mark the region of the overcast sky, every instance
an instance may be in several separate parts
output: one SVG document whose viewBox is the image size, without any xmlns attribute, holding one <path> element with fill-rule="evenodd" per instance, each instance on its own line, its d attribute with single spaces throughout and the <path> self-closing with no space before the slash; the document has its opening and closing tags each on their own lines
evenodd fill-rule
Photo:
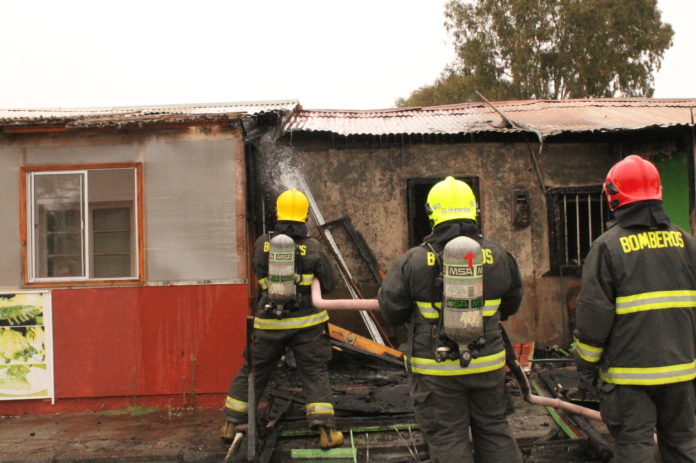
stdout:
<svg viewBox="0 0 696 463">
<path fill-rule="evenodd" d="M 0 0 L 0 108 L 89 107 L 298 99 L 305 109 L 375 109 L 392 107 L 397 97 L 406 97 L 414 89 L 433 82 L 454 54 L 444 27 L 443 0 L 229 0 L 225 1 L 93 0 Z M 675 31 L 674 44 L 665 57 L 662 70 L 656 75 L 655 98 L 696 97 L 694 64 L 696 0 L 657 0 L 665 21 L 671 23 Z"/>
</svg>

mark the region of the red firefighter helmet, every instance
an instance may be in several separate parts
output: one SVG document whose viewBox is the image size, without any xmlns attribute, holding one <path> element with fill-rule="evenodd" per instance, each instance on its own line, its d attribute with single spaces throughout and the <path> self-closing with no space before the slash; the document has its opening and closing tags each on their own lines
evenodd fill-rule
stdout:
<svg viewBox="0 0 696 463">
<path fill-rule="evenodd" d="M 634 202 L 646 200 L 662 200 L 662 191 L 659 173 L 654 164 L 637 155 L 631 155 L 615 164 L 608 173 L 604 185 L 604 190 L 609 204 L 609 208 L 613 211 L 620 207 Z"/>
</svg>

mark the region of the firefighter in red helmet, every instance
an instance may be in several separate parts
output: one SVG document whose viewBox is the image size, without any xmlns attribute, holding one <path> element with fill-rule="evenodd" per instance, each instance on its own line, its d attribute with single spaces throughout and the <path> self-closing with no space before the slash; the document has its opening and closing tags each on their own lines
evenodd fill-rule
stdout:
<svg viewBox="0 0 696 463">
<path fill-rule="evenodd" d="M 603 419 L 616 442 L 615 461 L 619 463 L 653 462 L 655 457 L 654 436 L 656 431 L 659 451 L 664 462 L 696 462 L 696 421 L 694 415 L 694 392 L 692 381 L 696 376 L 696 240 L 670 221 L 662 206 L 662 194 L 659 173 L 653 164 L 637 155 L 630 155 L 613 166 L 607 176 L 604 187 L 610 209 L 614 211 L 615 223 L 594 242 L 583 266 L 581 290 L 577 302 L 575 341 L 580 395 L 598 394 Z"/>
</svg>

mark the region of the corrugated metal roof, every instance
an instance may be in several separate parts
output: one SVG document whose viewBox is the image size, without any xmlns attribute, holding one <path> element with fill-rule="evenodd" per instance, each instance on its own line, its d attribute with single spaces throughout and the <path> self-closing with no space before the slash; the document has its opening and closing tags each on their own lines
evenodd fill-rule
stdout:
<svg viewBox="0 0 696 463">
<path fill-rule="evenodd" d="M 349 111 L 345 110 L 302 110 L 296 113 L 288 120 L 285 129 L 290 132 L 329 132 L 341 135 L 452 134 L 462 134 L 482 132 L 504 132 L 527 131 L 546 136 L 570 132 L 634 130 L 654 126 L 663 127 L 692 124 L 691 108 L 696 108 L 696 99 L 609 99 L 536 100 L 472 103 L 431 107 Z M 512 122 L 511 127 L 496 109 Z"/>
<path fill-rule="evenodd" d="M 154 122 L 161 119 L 187 121 L 199 119 L 213 119 L 227 116 L 242 117 L 248 115 L 257 115 L 265 112 L 278 111 L 292 112 L 300 108 L 298 99 L 278 101 L 239 102 L 230 103 L 165 105 L 89 108 L 16 109 L 0 109 L 0 126 L 27 126 L 48 125 L 85 126 L 113 123 L 121 124 L 125 123 Z"/>
</svg>

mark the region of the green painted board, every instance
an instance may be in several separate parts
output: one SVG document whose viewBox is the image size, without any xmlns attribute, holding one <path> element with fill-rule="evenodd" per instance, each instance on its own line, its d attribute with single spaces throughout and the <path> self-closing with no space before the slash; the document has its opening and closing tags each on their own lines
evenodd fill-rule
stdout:
<svg viewBox="0 0 696 463">
<path fill-rule="evenodd" d="M 400 424 L 384 426 L 369 426 L 350 428 L 354 433 L 377 432 L 392 432 L 396 430 L 417 430 L 418 426 L 415 424 Z M 299 430 L 286 430 L 281 432 L 281 437 L 293 437 L 319 435 L 317 431 L 301 429 Z"/>
<path fill-rule="evenodd" d="M 356 455 L 356 450 L 352 448 L 335 448 L 326 450 L 318 449 L 291 449 L 291 458 L 295 459 L 299 458 L 308 459 L 325 459 L 348 458 L 353 459 Z"/>
<path fill-rule="evenodd" d="M 353 463 L 355 459 L 348 457 L 350 458 L 343 458 L 321 459 L 299 460 L 293 460 L 293 463 Z"/>
<path fill-rule="evenodd" d="M 669 158 L 656 160 L 655 164 L 660 173 L 661 181 L 663 189 L 663 205 L 665 210 L 671 221 L 688 232 L 690 231 L 690 203 L 689 165 L 687 153 L 683 151 L 679 151 Z"/>
<path fill-rule="evenodd" d="M 297 460 L 293 459 L 293 463 L 353 463 L 354 460 L 351 456 L 347 458 L 337 458 L 321 459 L 317 459 Z"/>
</svg>

